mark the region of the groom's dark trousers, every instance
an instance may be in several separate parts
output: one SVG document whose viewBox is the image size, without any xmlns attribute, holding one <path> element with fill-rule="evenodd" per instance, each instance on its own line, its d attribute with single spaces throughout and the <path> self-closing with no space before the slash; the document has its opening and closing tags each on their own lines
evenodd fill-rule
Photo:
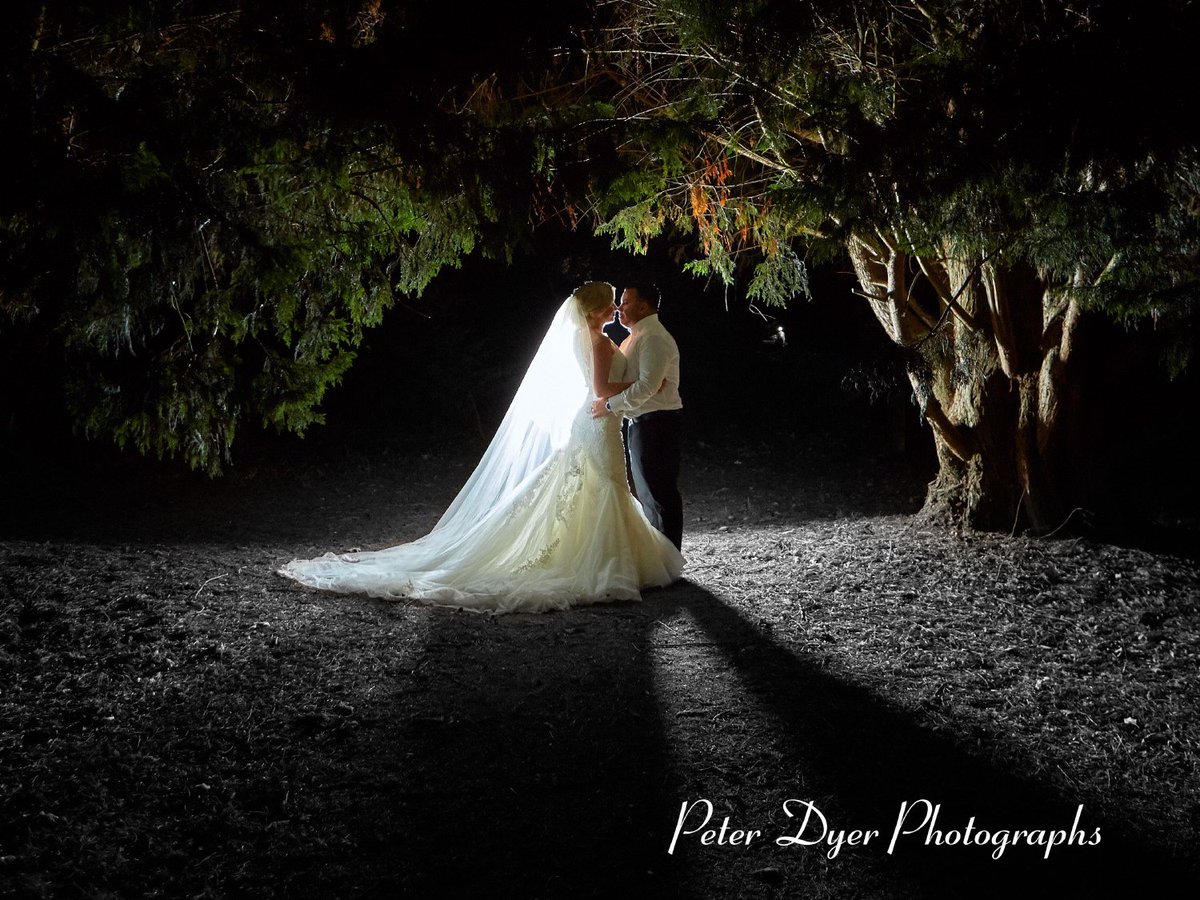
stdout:
<svg viewBox="0 0 1200 900">
<path fill-rule="evenodd" d="M 681 548 L 683 524 L 682 500 L 678 487 L 682 438 L 682 410 L 665 410 L 651 412 L 638 416 L 630 422 L 627 435 L 631 477 L 635 493 L 650 523 L 667 537 L 677 548 Z"/>
</svg>

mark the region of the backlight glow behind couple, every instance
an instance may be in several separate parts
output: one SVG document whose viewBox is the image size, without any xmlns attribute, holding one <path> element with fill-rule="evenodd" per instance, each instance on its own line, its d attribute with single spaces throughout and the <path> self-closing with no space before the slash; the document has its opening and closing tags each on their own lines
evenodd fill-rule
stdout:
<svg viewBox="0 0 1200 900">
<path fill-rule="evenodd" d="M 682 423 L 678 345 L 658 320 L 659 293 L 651 284 L 626 287 L 618 307 L 612 284 L 588 281 L 560 305 L 496 433 L 470 478 L 430 533 L 413 542 L 380 550 L 334 554 L 286 563 L 278 572 L 303 584 L 319 589 L 494 612 L 538 612 L 600 602 L 640 599 L 642 588 L 670 585 L 681 573 L 682 505 L 678 485 Z M 615 312 L 631 334 L 618 348 L 603 330 Z M 625 450 L 622 446 L 620 418 L 630 419 Z M 626 451 L 636 498 L 626 477 Z"/>
</svg>

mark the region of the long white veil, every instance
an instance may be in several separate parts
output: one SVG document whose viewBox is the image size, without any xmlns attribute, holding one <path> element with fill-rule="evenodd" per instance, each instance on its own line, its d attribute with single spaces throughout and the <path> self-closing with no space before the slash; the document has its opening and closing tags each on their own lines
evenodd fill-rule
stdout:
<svg viewBox="0 0 1200 900">
<path fill-rule="evenodd" d="M 504 612 L 518 609 L 533 611 L 615 599 L 636 599 L 642 586 L 669 584 L 679 573 L 684 561 L 672 544 L 651 526 L 627 490 L 616 420 L 591 418 L 592 347 L 584 309 L 599 309 L 612 302 L 612 285 L 591 281 L 560 305 L 499 427 L 477 467 L 431 532 L 420 539 L 379 550 L 351 552 L 290 561 L 278 573 L 312 587 Z"/>
<path fill-rule="evenodd" d="M 458 533 L 467 531 L 508 499 L 553 453 L 567 445 L 575 419 L 592 395 L 590 335 L 580 305 L 573 294 L 560 305 L 499 427 L 472 475 L 430 533 L 448 532 L 442 536 L 452 540 Z"/>
</svg>

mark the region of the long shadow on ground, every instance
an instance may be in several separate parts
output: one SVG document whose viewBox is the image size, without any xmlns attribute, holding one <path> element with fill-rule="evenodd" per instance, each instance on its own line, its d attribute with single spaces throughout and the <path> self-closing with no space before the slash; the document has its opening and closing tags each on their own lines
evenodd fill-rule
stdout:
<svg viewBox="0 0 1200 900">
<path fill-rule="evenodd" d="M 759 704 L 774 715 L 791 755 L 783 768 L 801 774 L 809 796 L 832 795 L 831 829 L 878 828 L 883 836 L 871 848 L 844 850 L 874 864 L 897 889 L 923 896 L 1114 896 L 1124 890 L 1154 893 L 1195 881 L 1195 872 L 1185 871 L 1129 832 L 1122 822 L 1101 821 L 1084 809 L 1079 829 L 1090 843 L 1098 827 L 1101 837 L 1096 845 L 1055 846 L 1047 859 L 1044 847 L 1015 840 L 997 861 L 990 857 L 997 844 L 970 846 L 925 845 L 928 830 L 918 828 L 926 808 L 916 805 L 922 798 L 942 807 L 936 830 L 962 833 L 971 816 L 977 831 L 1072 830 L 1078 803 L 1016 773 L 1001 770 L 927 730 L 868 691 L 828 675 L 815 664 L 775 643 L 732 607 L 701 586 L 684 581 L 670 591 L 670 603 L 691 616 Z M 886 851 L 902 802 L 917 809 L 905 823 L 915 833 L 900 838 L 891 856 Z M 782 866 L 797 849 L 789 847 L 775 854 Z M 780 834 L 795 835 L 802 812 L 796 809 L 797 820 Z M 815 820 L 804 836 L 815 837 L 822 831 Z"/>
<path fill-rule="evenodd" d="M 924 830 L 901 839 L 893 855 L 884 852 L 901 803 L 925 799 L 941 805 L 940 831 L 961 833 L 972 815 L 976 830 L 1071 830 L 1078 803 L 1015 773 L 999 769 L 918 725 L 866 690 L 848 684 L 775 642 L 716 595 L 686 580 L 633 607 L 603 607 L 558 615 L 491 620 L 437 612 L 420 662 L 395 691 L 430 693 L 435 712 L 406 718 L 377 760 L 357 764 L 380 775 L 352 809 L 356 833 L 351 866 L 321 875 L 322 892 L 348 896 L 470 896 L 497 892 L 530 898 L 625 896 L 692 897 L 793 895 L 801 887 L 820 896 L 938 897 L 1041 896 L 1112 896 L 1123 890 L 1157 893 L 1195 876 L 1134 836 L 1084 810 L 1079 829 L 1090 840 L 1099 827 L 1101 843 L 1089 846 L 1033 846 L 1017 841 L 994 861 L 994 846 L 924 846 Z M 751 864 L 726 848 L 701 847 L 697 836 L 684 836 L 675 855 L 666 852 L 683 799 L 665 727 L 650 645 L 657 622 L 681 614 L 690 617 L 778 729 L 773 741 L 785 748 L 777 785 L 780 803 L 800 782 L 836 828 L 875 828 L 884 835 L 871 846 L 844 850 L 835 879 L 823 886 L 820 867 L 810 863 L 827 848 L 775 848 L 776 834 L 794 834 L 799 822 L 767 834 Z M 751 881 L 750 871 L 774 870 L 768 882 Z"/>
<path fill-rule="evenodd" d="M 674 801 L 666 795 L 667 761 L 649 657 L 645 650 L 647 618 L 632 611 L 608 607 L 561 616 L 519 617 L 482 624 L 475 616 L 431 613 L 436 619 L 406 690 L 434 692 L 436 712 L 407 720 L 390 755 L 380 761 L 387 790 L 363 800 L 356 812 L 362 846 L 375 849 L 365 878 L 355 877 L 348 893 L 375 896 L 482 896 L 495 893 L 524 897 L 674 896 L 675 876 L 662 850 L 661 817 Z"/>
<path fill-rule="evenodd" d="M 923 847 L 921 834 L 908 838 L 894 855 L 885 854 L 886 836 L 901 803 L 925 799 L 942 804 L 941 828 L 960 831 L 972 815 L 978 829 L 1070 829 L 1077 803 L 1047 787 L 991 765 L 942 736 L 931 733 L 872 693 L 829 674 L 818 663 L 779 644 L 719 596 L 686 580 L 635 605 L 496 619 L 432 611 L 417 662 L 379 683 L 379 727 L 348 748 L 344 767 L 333 757 L 313 788 L 347 800 L 321 808 L 350 819 L 350 844 L 298 857 L 289 893 L 306 896 L 472 896 L 484 892 L 526 897 L 653 896 L 709 897 L 807 887 L 820 896 L 819 870 L 808 864 L 822 850 L 763 849 L 752 865 L 776 867 L 774 879 L 750 884 L 746 859 L 690 843 L 674 857 L 666 853 L 681 801 L 681 778 L 652 649 L 659 621 L 686 615 L 721 657 L 722 667 L 772 719 L 774 744 L 783 748 L 776 803 L 803 783 L 804 797 L 818 797 L 837 827 L 881 829 L 884 839 L 839 861 L 842 883 L 854 884 L 853 869 L 871 870 L 877 896 L 1111 896 L 1124 889 L 1156 894 L 1193 875 L 1115 822 L 1096 820 L 1085 810 L 1082 828 L 1102 830 L 1100 846 L 1056 847 L 1045 861 L 1042 847 L 1015 846 L 993 862 L 990 847 Z M 133 498 L 119 486 L 94 493 L 95 509 L 71 518 L 73 492 L 63 490 L 64 504 L 37 503 L 33 519 L 13 507 L 0 516 L 3 534 L 171 541 L 174 563 L 188 541 L 214 540 L 301 544 L 426 531 L 421 518 L 436 516 L 458 476 L 434 459 L 409 474 L 440 474 L 446 482 L 405 496 L 372 494 L 373 484 L 353 473 L 326 481 L 319 470 L 215 496 L 206 488 Z M 806 520 L 828 511 L 809 499 L 781 509 L 777 523 Z M 829 514 L 860 496 L 836 486 L 827 491 Z M 250 859 L 251 885 L 279 874 Z M 396 483 L 395 471 L 375 471 L 379 484 Z M 351 509 L 330 526 L 325 508 Z M 709 497 L 714 522 L 728 513 Z M 727 515 L 748 504 L 749 486 Z"/>
</svg>

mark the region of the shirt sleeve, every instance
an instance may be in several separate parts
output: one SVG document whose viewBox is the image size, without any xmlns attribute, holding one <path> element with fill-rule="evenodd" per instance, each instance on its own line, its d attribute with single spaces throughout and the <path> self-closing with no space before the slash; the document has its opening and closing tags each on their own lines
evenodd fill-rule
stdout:
<svg viewBox="0 0 1200 900">
<path fill-rule="evenodd" d="M 639 343 L 637 349 L 638 379 L 623 392 L 612 397 L 608 402 L 608 407 L 612 412 L 624 415 L 636 414 L 638 409 L 660 390 L 665 380 L 669 362 L 669 348 L 667 342 L 657 335 L 644 335 L 638 338 Z"/>
</svg>

